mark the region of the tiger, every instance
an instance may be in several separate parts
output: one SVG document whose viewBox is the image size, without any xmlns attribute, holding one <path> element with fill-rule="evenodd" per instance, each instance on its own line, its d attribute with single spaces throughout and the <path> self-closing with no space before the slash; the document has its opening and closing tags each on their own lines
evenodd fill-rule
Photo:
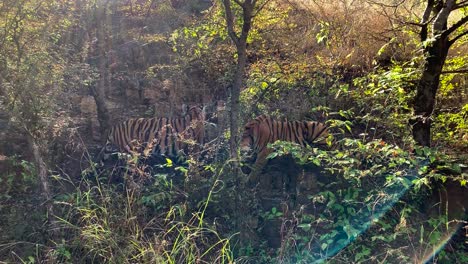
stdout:
<svg viewBox="0 0 468 264">
<path fill-rule="evenodd" d="M 188 108 L 185 112 L 184 116 L 180 118 L 167 118 L 163 117 L 147 118 L 131 118 L 115 125 L 108 131 L 106 143 L 103 150 L 102 159 L 107 160 L 111 153 L 119 152 L 142 155 L 145 157 L 155 157 L 159 156 L 174 157 L 178 157 L 187 153 L 190 141 L 196 145 L 203 145 L 205 129 L 204 124 L 206 117 L 204 107 L 196 106 Z"/>
<path fill-rule="evenodd" d="M 325 144 L 328 136 L 328 127 L 323 123 L 312 121 L 277 121 L 266 115 L 261 115 L 250 121 L 245 125 L 241 139 L 240 146 L 241 153 L 243 157 L 251 156 L 256 157 L 252 169 L 242 165 L 241 169 L 244 173 L 249 174 L 249 182 L 254 181 L 256 177 L 261 171 L 267 163 L 267 156 L 272 153 L 272 149 L 268 147 L 268 143 L 273 143 L 278 140 L 296 143 L 303 147 L 314 144 Z"/>
</svg>

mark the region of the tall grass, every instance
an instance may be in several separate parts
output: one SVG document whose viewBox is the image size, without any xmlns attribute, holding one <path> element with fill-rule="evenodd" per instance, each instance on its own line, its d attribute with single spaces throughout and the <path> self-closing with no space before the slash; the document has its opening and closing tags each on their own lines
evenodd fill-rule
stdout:
<svg viewBox="0 0 468 264">
<path fill-rule="evenodd" d="M 212 194 L 219 182 L 215 179 L 204 200 L 199 202 L 200 206 L 191 210 L 189 204 L 190 197 L 171 182 L 170 178 L 176 176 L 170 173 L 163 177 L 159 174 L 152 174 L 153 179 L 148 180 L 148 172 L 137 168 L 135 164 L 127 164 L 123 171 L 114 168 L 98 172 L 95 168 L 91 168 L 93 177 L 83 176 L 79 183 L 75 184 L 73 192 L 62 196 L 59 203 L 63 210 L 63 216 L 59 217 L 63 230 L 63 240 L 58 242 L 61 253 L 56 250 L 53 254 L 57 261 L 74 263 L 79 262 L 104 263 L 233 263 L 233 254 L 230 247 L 230 240 L 222 236 L 204 220 L 206 210 L 211 200 Z M 126 182 L 118 184 L 104 183 L 102 178 L 126 177 Z M 133 187 L 128 184 L 129 178 L 133 181 Z M 69 178 L 59 180 L 72 182 Z"/>
</svg>

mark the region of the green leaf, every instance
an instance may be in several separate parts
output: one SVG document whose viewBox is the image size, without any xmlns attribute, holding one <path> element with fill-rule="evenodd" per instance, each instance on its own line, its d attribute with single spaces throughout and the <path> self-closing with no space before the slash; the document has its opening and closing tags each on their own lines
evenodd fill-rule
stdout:
<svg viewBox="0 0 468 264">
<path fill-rule="evenodd" d="M 315 157 L 310 157 L 309 159 L 314 165 L 319 166 L 320 166 L 320 159 L 319 159 Z"/>
<path fill-rule="evenodd" d="M 298 225 L 298 227 L 307 232 L 308 231 L 311 229 L 311 224 L 309 223 L 307 224 L 302 224 Z"/>
<path fill-rule="evenodd" d="M 357 213 L 356 212 L 355 208 L 349 207 L 347 209 L 347 213 L 352 216 L 353 216 Z"/>
<path fill-rule="evenodd" d="M 270 154 L 267 156 L 267 159 L 272 159 L 276 158 L 279 154 L 278 152 L 274 152 Z"/>
<path fill-rule="evenodd" d="M 175 170 L 180 171 L 186 175 L 188 174 L 188 169 L 184 167 L 180 166 L 179 166 L 175 168 Z"/>
<path fill-rule="evenodd" d="M 424 227 L 425 226 L 421 225 L 420 232 L 420 243 L 422 244 L 424 240 Z"/>
<path fill-rule="evenodd" d="M 462 170 L 460 164 L 453 164 L 451 168 L 455 173 L 460 174 L 462 173 Z"/>
<path fill-rule="evenodd" d="M 321 248 L 323 250 L 325 250 L 328 246 L 328 244 L 326 243 L 322 243 Z"/>
</svg>

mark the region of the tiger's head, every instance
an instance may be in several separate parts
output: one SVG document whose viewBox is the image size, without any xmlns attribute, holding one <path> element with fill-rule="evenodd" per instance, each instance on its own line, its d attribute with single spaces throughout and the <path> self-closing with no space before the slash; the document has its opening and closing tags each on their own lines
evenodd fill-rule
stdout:
<svg viewBox="0 0 468 264">
<path fill-rule="evenodd" d="M 260 151 L 267 145 L 267 141 L 263 142 L 263 148 L 262 145 L 262 140 L 267 138 L 261 136 L 265 125 L 263 122 L 268 116 L 262 115 L 250 121 L 245 125 L 241 138 L 240 145 L 240 152 L 242 160 L 244 166 L 240 166 L 244 174 L 249 174 L 251 170 L 248 166 L 245 166 L 245 164 L 252 164 L 257 158 L 259 150 Z"/>
<path fill-rule="evenodd" d="M 240 146 L 241 154 L 245 154 L 250 153 L 253 149 L 254 137 L 255 129 L 258 124 L 252 120 L 245 125 L 243 133 L 241 139 Z"/>
<path fill-rule="evenodd" d="M 260 142 L 260 136 L 262 129 L 262 122 L 268 117 L 262 115 L 249 121 L 244 127 L 240 143 L 240 147 L 241 155 L 243 156 L 252 154 L 252 152 L 258 151 L 257 146 Z"/>
<path fill-rule="evenodd" d="M 257 130 L 256 127 L 258 127 L 258 123 L 256 123 L 254 119 L 245 125 L 243 133 L 241 138 L 240 147 L 241 158 L 242 162 L 241 169 L 244 174 L 248 174 L 251 172 L 251 168 L 248 166 L 246 166 L 246 164 L 250 164 L 254 162 L 256 158 L 256 154 L 254 150 L 253 152 L 254 146 L 253 148 L 255 132 Z"/>
<path fill-rule="evenodd" d="M 100 161 L 107 161 L 113 158 L 117 157 L 116 153 L 121 153 L 129 150 L 127 146 L 124 146 L 120 147 L 117 142 L 119 141 L 118 136 L 116 132 L 121 124 L 122 123 L 119 123 L 113 126 L 107 131 L 106 142 L 104 146 L 99 153 L 98 156 L 97 160 Z"/>
</svg>

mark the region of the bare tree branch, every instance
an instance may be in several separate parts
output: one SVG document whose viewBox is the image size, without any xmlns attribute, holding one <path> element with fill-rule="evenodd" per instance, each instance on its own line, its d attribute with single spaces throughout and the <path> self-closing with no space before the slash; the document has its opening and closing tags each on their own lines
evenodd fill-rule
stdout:
<svg viewBox="0 0 468 264">
<path fill-rule="evenodd" d="M 445 31 L 443 32 L 444 36 L 448 36 L 455 31 L 466 23 L 468 22 L 468 16 L 465 16 L 457 22 L 455 23 L 449 28 Z"/>
<path fill-rule="evenodd" d="M 458 35 L 451 40 L 450 39 L 449 44 L 450 46 L 454 43 L 459 39 L 464 36 L 468 34 L 468 31 L 466 31 Z"/>
<path fill-rule="evenodd" d="M 270 0 L 266 0 L 257 10 L 253 16 L 254 18 L 262 9 L 263 11 L 263 9 L 266 5 L 269 1 L 270 3 Z"/>
<path fill-rule="evenodd" d="M 372 4 L 388 8 L 396 8 L 403 4 L 406 0 L 403 0 L 399 2 L 392 5 L 376 1 L 370 0 L 366 1 Z"/>
<path fill-rule="evenodd" d="M 249 32 L 252 24 L 252 15 L 254 8 L 256 4 L 256 0 L 245 0 L 243 7 L 242 5 L 243 11 L 243 22 L 242 31 L 240 37 L 239 37 L 242 42 L 246 41 Z"/>
<path fill-rule="evenodd" d="M 243 6 L 245 2 L 241 2 L 238 0 L 233 0 L 235 3 L 242 7 L 243 7 Z"/>
<path fill-rule="evenodd" d="M 243 82 L 245 68 L 247 61 L 247 38 L 252 25 L 253 12 L 257 1 L 255 0 L 245 0 L 241 2 L 238 0 L 232 0 L 237 4 L 242 7 L 242 28 L 240 33 L 236 34 L 234 27 L 234 16 L 231 7 L 231 0 L 222 0 L 225 8 L 226 21 L 229 35 L 235 44 L 237 49 L 237 64 L 232 86 L 230 90 L 231 100 L 231 109 L 229 118 L 231 135 L 230 142 L 230 155 L 234 160 L 238 160 L 238 129 L 239 127 L 238 118 L 240 110 L 240 92 Z M 234 162 L 234 168 L 238 168 L 238 162 Z"/>
<path fill-rule="evenodd" d="M 228 32 L 228 34 L 231 38 L 237 47 L 239 44 L 239 38 L 235 32 L 234 29 L 234 19 L 232 11 L 231 6 L 230 0 L 223 0 L 223 3 L 225 7 L 226 16 L 226 20 Z M 233 0 L 240 5 L 241 5 L 238 0 Z"/>
<path fill-rule="evenodd" d="M 468 0 L 463 0 L 465 1 L 461 1 L 454 6 L 454 10 L 462 8 L 468 6 Z"/>
<path fill-rule="evenodd" d="M 456 5 L 456 7 L 454 7 L 454 11 L 455 10 L 463 8 L 468 7 L 468 3 L 466 3 L 462 5 Z"/>
<path fill-rule="evenodd" d="M 431 14 L 434 3 L 434 0 L 428 0 L 428 2 L 426 8 L 423 13 L 421 24 L 427 24 L 429 20 L 430 14 Z"/>
<path fill-rule="evenodd" d="M 425 10 L 423 14 L 420 26 L 422 27 L 420 33 L 420 39 L 421 41 L 425 41 L 427 39 L 428 29 L 428 24 L 430 20 L 429 19 L 433 8 L 434 2 L 434 0 L 428 0 L 428 2 Z"/>
<path fill-rule="evenodd" d="M 447 28 L 447 23 L 448 17 L 453 10 L 453 6 L 455 5 L 455 0 L 447 0 L 444 6 L 443 4 L 433 24 L 433 34 L 437 35 L 438 34 L 443 33 Z M 440 7 L 435 7 L 438 8 Z"/>
<path fill-rule="evenodd" d="M 441 74 L 445 74 L 460 73 L 468 73 L 468 69 L 459 69 L 457 70 L 452 70 L 446 71 L 442 71 Z"/>
</svg>

